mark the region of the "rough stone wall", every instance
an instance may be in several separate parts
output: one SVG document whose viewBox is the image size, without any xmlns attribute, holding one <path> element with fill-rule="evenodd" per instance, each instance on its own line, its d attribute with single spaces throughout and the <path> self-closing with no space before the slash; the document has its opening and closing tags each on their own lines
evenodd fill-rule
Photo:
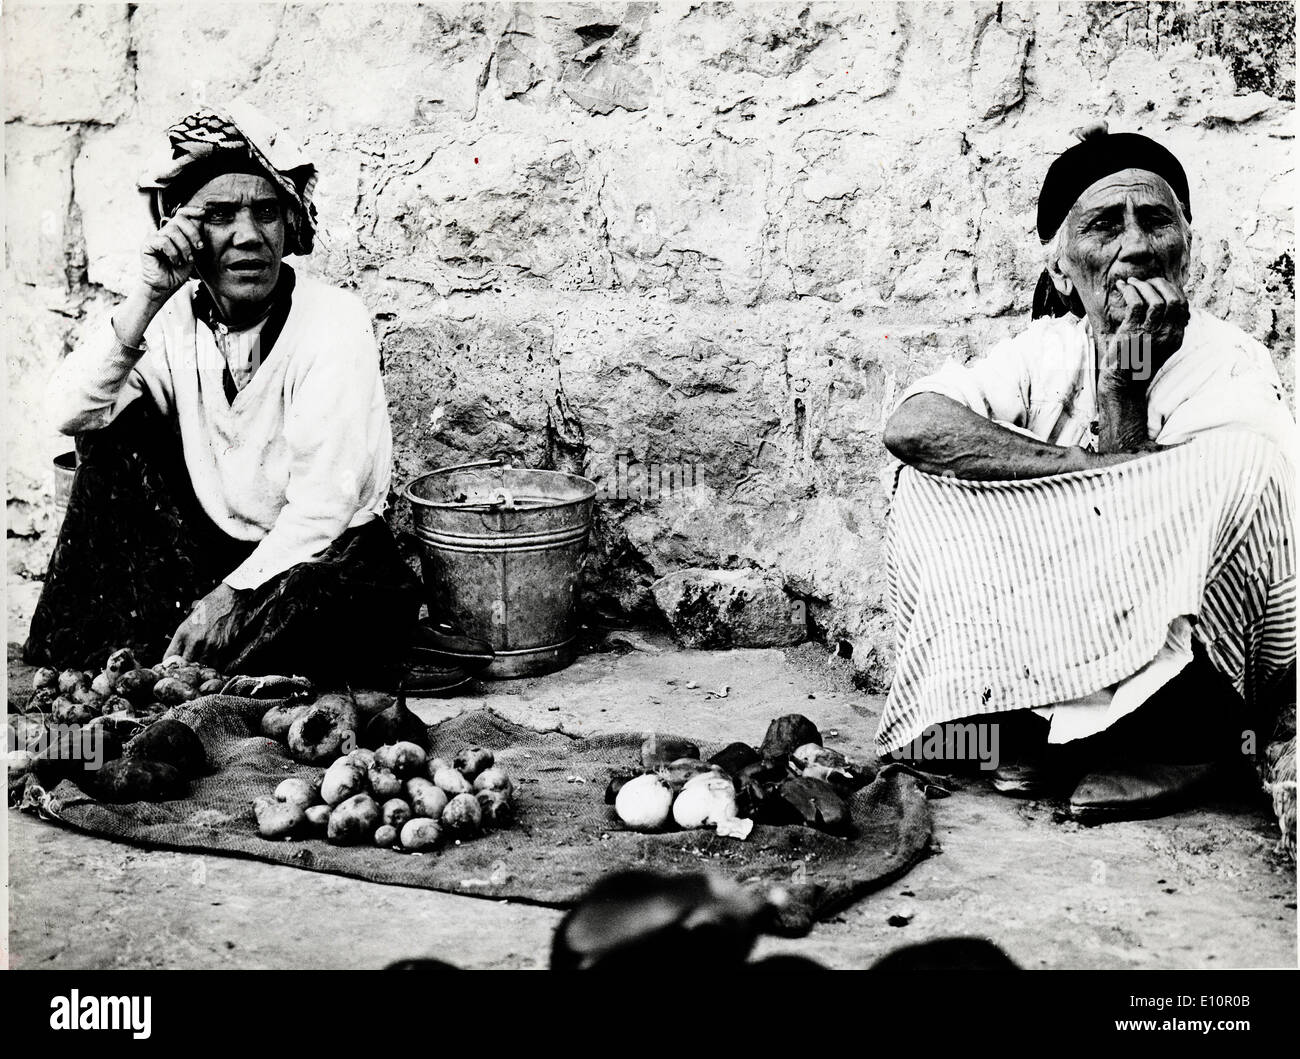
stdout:
<svg viewBox="0 0 1300 1059">
<path fill-rule="evenodd" d="M 1293 9 L 1291 3 L 953 4 L 223 4 L 35 6 L 5 4 L 9 554 L 12 622 L 24 622 L 52 541 L 49 458 L 67 445 L 41 425 L 39 385 L 91 309 L 124 291 L 149 221 L 132 181 L 165 126 L 196 104 L 242 94 L 296 132 L 319 158 L 322 239 L 306 267 L 360 292 L 375 313 L 395 431 L 397 485 L 428 469 L 488 454 L 589 474 L 604 486 L 588 577 L 593 605 L 627 614 L 652 614 L 651 582 L 683 567 L 765 568 L 807 605 L 814 633 L 856 646 L 852 659 L 868 683 L 887 679 L 889 646 L 881 555 L 882 519 L 893 466 L 881 447 L 882 424 L 900 387 L 950 357 L 968 359 L 1025 324 L 1039 260 L 1032 210 L 1040 177 L 1073 128 L 1093 119 L 1156 136 L 1187 164 L 1196 223 L 1195 300 L 1266 342 L 1290 385 L 1293 338 Z M 631 453 L 633 475 L 681 473 L 692 485 L 637 499 L 615 479 L 620 453 Z"/>
</svg>

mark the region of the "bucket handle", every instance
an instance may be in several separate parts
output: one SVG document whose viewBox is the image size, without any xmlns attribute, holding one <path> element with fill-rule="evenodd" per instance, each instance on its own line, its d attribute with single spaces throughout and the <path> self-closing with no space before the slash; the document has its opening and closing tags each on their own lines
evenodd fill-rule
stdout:
<svg viewBox="0 0 1300 1059">
<path fill-rule="evenodd" d="M 462 470 L 505 465 L 508 467 L 507 461 L 501 457 L 493 457 L 493 458 L 468 462 L 438 469 L 438 473 Z"/>
</svg>

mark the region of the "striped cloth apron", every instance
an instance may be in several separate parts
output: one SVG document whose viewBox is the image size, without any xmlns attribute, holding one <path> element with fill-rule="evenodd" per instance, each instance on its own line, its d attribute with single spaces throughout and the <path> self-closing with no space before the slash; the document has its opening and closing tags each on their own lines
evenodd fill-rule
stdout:
<svg viewBox="0 0 1300 1059">
<path fill-rule="evenodd" d="M 897 630 L 896 673 L 875 740 L 881 754 L 900 750 L 931 726 L 961 718 L 1077 700 L 1123 681 L 1149 663 L 1163 646 L 1173 620 L 1186 616 L 1209 659 L 1250 703 L 1295 659 L 1294 490 L 1292 465 L 1278 446 L 1253 432 L 1214 429 L 1180 446 L 1108 468 L 1022 481 L 978 482 L 932 476 L 904 467 L 899 474 L 887 524 L 886 549 L 889 598 Z"/>
</svg>

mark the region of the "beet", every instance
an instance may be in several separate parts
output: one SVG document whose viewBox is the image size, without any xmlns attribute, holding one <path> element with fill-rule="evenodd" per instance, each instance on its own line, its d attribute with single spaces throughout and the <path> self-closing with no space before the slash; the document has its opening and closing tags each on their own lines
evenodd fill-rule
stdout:
<svg viewBox="0 0 1300 1059">
<path fill-rule="evenodd" d="M 810 743 L 822 745 L 822 736 L 814 724 L 803 715 L 793 714 L 774 719 L 769 726 L 761 747 L 762 756 L 769 760 L 787 756 L 803 745 Z"/>
<path fill-rule="evenodd" d="M 667 765 L 674 761 L 684 758 L 700 759 L 700 752 L 698 746 L 684 739 L 654 733 L 645 738 L 641 748 L 641 762 L 644 768 L 653 769 Z"/>
<path fill-rule="evenodd" d="M 738 775 L 743 768 L 760 760 L 759 752 L 747 744 L 740 742 L 734 742 L 708 759 L 709 763 L 718 766 L 732 776 Z"/>
<path fill-rule="evenodd" d="M 93 776 L 97 768 L 102 769 L 105 763 L 119 757 L 122 751 L 121 745 L 109 729 L 55 724 L 47 730 L 47 741 L 33 763 L 32 771 L 41 787 L 50 790 L 62 779 L 69 779 L 79 783 Z"/>
<path fill-rule="evenodd" d="M 188 784 L 179 770 L 164 762 L 132 757 L 125 757 L 105 765 L 97 774 L 94 783 L 95 790 L 103 800 L 111 802 L 160 801 L 183 797 L 187 791 Z"/>
<path fill-rule="evenodd" d="M 361 747 L 376 749 L 382 746 L 404 742 L 414 743 L 427 752 L 430 747 L 428 728 L 403 702 L 398 702 L 370 718 L 362 732 Z"/>
<path fill-rule="evenodd" d="M 818 779 L 799 778 L 786 781 L 778 788 L 777 796 L 791 811 L 794 821 L 834 834 L 844 834 L 851 828 L 851 816 L 847 804 L 837 791 L 827 783 Z"/>
<path fill-rule="evenodd" d="M 207 755 L 201 742 L 190 726 L 171 718 L 164 718 L 155 722 L 130 741 L 125 748 L 125 755 L 132 759 L 158 762 L 172 766 L 186 779 L 196 778 L 208 770 Z"/>
</svg>

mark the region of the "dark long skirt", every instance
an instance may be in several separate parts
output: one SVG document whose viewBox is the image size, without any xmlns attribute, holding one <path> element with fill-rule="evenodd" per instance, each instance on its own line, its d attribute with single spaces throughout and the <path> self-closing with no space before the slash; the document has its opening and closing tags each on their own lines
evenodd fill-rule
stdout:
<svg viewBox="0 0 1300 1059">
<path fill-rule="evenodd" d="M 202 511 L 184 465 L 178 433 L 146 397 L 133 402 L 109 427 L 80 436 L 81 458 L 62 527 L 23 652 L 28 664 L 99 669 L 113 649 L 129 645 L 143 663 L 156 663 L 192 607 L 250 554 L 256 545 L 229 537 Z M 239 592 L 233 641 L 210 664 L 225 673 L 305 675 L 324 685 L 395 687 L 400 679 L 421 600 L 420 582 L 402 560 L 388 525 L 380 518 L 342 534 L 319 556 L 293 567 L 254 590 Z"/>
</svg>

